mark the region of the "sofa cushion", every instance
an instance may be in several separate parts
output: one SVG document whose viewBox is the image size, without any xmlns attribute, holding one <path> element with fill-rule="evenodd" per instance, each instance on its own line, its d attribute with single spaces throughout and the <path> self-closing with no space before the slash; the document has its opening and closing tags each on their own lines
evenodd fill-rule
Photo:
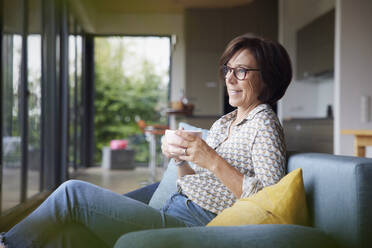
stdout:
<svg viewBox="0 0 372 248">
<path fill-rule="evenodd" d="M 323 232 L 315 228 L 293 225 L 246 225 L 248 226 L 208 227 L 163 228 L 133 232 L 123 235 L 116 243 L 114 248 L 124 248 L 128 247 L 135 248 L 164 248 L 168 247 L 175 248 L 227 248 L 231 247 L 236 248 L 312 248 L 335 248 L 340 247 L 330 237 Z"/>
<path fill-rule="evenodd" d="M 224 210 L 207 225 L 209 226 L 226 226 L 237 225 L 260 224 L 288 224 L 307 225 L 308 223 L 306 200 L 305 191 L 302 176 L 302 170 L 300 168 L 293 171 L 280 180 L 277 184 L 264 188 L 256 194 L 248 198 L 239 199 L 233 206 Z"/>
<path fill-rule="evenodd" d="M 177 191 L 177 187 L 176 183 L 177 177 L 177 167 L 174 163 L 173 159 L 171 159 L 165 172 L 164 173 L 161 181 L 150 200 L 148 205 L 154 208 L 158 209 L 162 208 L 165 203 L 171 194 Z"/>
<path fill-rule="evenodd" d="M 177 187 L 176 183 L 178 174 L 177 173 L 177 167 L 172 159 L 171 159 L 160 183 L 149 202 L 149 206 L 157 209 L 161 209 L 170 196 L 172 194 L 177 191 Z M 202 137 L 205 141 L 208 135 L 208 130 L 199 128 L 180 121 L 179 126 L 180 128 L 184 128 L 185 130 L 189 130 L 202 131 Z"/>
</svg>

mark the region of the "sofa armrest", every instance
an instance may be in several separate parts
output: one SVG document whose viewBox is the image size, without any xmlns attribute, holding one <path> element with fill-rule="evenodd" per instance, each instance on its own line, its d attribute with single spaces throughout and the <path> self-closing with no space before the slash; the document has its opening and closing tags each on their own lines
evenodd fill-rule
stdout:
<svg viewBox="0 0 372 248">
<path fill-rule="evenodd" d="M 249 225 L 245 226 L 215 227 L 168 228 L 164 229 L 147 230 L 129 233 L 121 237 L 115 244 L 115 248 L 122 248 L 126 247 L 137 248 L 164 248 L 168 247 L 177 248 L 204 248 L 208 247 L 213 248 L 224 248 L 228 247 L 241 248 L 247 248 L 251 247 L 260 248 L 302 248 L 325 247 L 329 248 L 338 247 L 334 241 L 321 231 L 315 228 L 293 225 Z"/>
<path fill-rule="evenodd" d="M 125 194 L 123 195 L 131 198 L 142 202 L 146 204 L 148 204 L 153 194 L 157 188 L 159 184 L 159 182 L 157 182 L 138 189 Z"/>
</svg>

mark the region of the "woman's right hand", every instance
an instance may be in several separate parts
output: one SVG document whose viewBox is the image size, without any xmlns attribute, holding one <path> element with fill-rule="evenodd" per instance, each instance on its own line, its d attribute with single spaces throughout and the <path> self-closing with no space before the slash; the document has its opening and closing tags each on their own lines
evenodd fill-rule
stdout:
<svg viewBox="0 0 372 248">
<path fill-rule="evenodd" d="M 161 139 L 161 146 L 162 152 L 166 157 L 170 158 L 174 158 L 175 160 L 179 160 L 177 155 L 180 151 L 184 149 L 183 147 L 173 145 L 168 143 L 165 134 Z M 183 128 L 180 128 L 180 130 L 183 130 Z"/>
<path fill-rule="evenodd" d="M 171 158 L 173 157 L 169 149 L 169 144 L 168 144 L 165 136 L 166 135 L 162 136 L 161 141 L 161 148 L 162 152 L 166 157 Z"/>
</svg>

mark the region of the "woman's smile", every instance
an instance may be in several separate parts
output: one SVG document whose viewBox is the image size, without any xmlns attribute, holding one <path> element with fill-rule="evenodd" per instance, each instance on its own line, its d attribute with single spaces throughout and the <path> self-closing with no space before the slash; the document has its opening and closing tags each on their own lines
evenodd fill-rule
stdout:
<svg viewBox="0 0 372 248">
<path fill-rule="evenodd" d="M 228 89 L 228 93 L 230 97 L 233 97 L 238 95 L 243 92 L 241 91 L 243 90 L 238 90 L 234 89 L 236 90 Z"/>
</svg>

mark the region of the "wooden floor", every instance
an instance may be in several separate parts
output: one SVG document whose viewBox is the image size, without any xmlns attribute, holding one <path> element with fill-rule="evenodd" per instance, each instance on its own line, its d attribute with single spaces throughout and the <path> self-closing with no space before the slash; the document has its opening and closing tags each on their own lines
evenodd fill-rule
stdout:
<svg viewBox="0 0 372 248">
<path fill-rule="evenodd" d="M 80 169 L 76 172 L 70 173 L 72 179 L 83 180 L 108 189 L 120 194 L 124 194 L 131 191 L 151 183 L 149 180 L 150 173 L 147 167 L 137 167 L 133 170 L 106 170 L 99 167 L 92 167 L 94 168 Z M 3 172 L 3 185 L 2 206 L 2 212 L 16 206 L 20 203 L 20 168 L 15 168 L 9 169 L 5 168 Z M 38 193 L 39 185 L 39 173 L 36 171 L 29 171 L 28 176 L 28 189 L 27 196 L 28 198 Z M 156 181 L 160 180 L 164 169 L 158 166 L 156 176 Z"/>
<path fill-rule="evenodd" d="M 2 199 L 1 204 L 2 202 L 1 210 L 4 211 L 9 209 L 19 204 L 20 202 L 20 197 L 21 191 L 20 193 L 21 183 L 21 170 L 20 166 L 16 167 L 3 167 L 2 184 Z M 27 186 L 28 190 L 27 191 L 27 197 L 29 198 L 38 193 L 39 191 L 39 171 L 29 170 L 27 178 L 28 179 Z"/>
<path fill-rule="evenodd" d="M 144 186 L 150 184 L 150 175 L 149 171 L 147 167 L 137 167 L 133 170 L 106 170 L 99 167 L 90 168 L 78 171 L 73 177 L 75 179 L 86 181 L 110 190 L 120 194 L 124 194 L 126 193 Z M 158 166 L 156 176 L 156 181 L 160 180 L 162 176 L 163 169 Z"/>
</svg>

